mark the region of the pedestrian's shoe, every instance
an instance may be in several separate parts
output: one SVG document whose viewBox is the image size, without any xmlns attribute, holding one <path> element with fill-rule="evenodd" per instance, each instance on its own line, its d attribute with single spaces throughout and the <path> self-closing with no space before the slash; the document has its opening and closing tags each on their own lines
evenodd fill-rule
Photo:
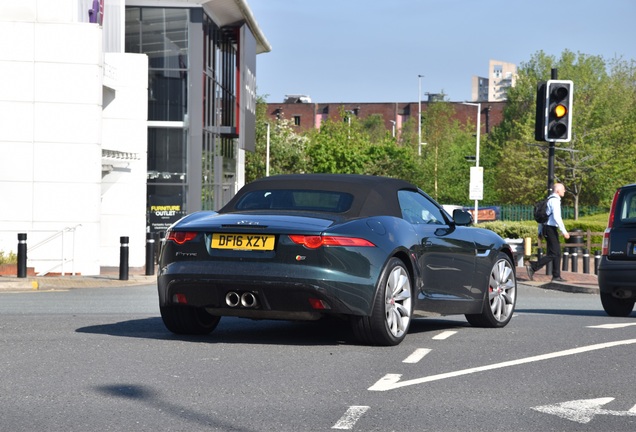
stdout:
<svg viewBox="0 0 636 432">
<path fill-rule="evenodd" d="M 552 280 L 552 282 L 566 282 L 566 280 L 561 277 L 553 277 Z"/>
<path fill-rule="evenodd" d="M 530 264 L 526 266 L 527 274 L 530 281 L 534 280 L 533 278 L 535 271 Z"/>
</svg>

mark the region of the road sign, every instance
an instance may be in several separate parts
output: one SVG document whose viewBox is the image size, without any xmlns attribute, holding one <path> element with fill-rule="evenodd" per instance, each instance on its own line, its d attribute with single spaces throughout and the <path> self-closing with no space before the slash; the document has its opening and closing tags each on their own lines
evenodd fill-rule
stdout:
<svg viewBox="0 0 636 432">
<path fill-rule="evenodd" d="M 472 200 L 483 200 L 483 167 L 471 167 L 470 172 L 469 199 Z"/>
</svg>

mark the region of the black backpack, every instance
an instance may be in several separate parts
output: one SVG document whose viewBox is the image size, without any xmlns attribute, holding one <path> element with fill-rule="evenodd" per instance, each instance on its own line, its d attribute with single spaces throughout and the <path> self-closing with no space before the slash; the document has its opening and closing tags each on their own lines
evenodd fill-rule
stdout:
<svg viewBox="0 0 636 432">
<path fill-rule="evenodd" d="M 547 222 L 549 218 L 548 209 L 548 201 L 552 196 L 546 198 L 535 203 L 534 208 L 534 218 L 537 223 L 543 224 Z"/>
</svg>

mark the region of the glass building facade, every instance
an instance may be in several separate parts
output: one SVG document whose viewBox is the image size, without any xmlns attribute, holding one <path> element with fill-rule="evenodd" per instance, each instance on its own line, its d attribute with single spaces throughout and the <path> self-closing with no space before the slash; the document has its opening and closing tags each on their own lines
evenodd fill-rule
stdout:
<svg viewBox="0 0 636 432">
<path fill-rule="evenodd" d="M 125 50 L 130 53 L 140 53 L 148 55 L 148 165 L 147 188 L 148 224 L 150 232 L 162 231 L 184 214 L 199 210 L 218 210 L 234 193 L 239 131 L 239 88 L 237 81 L 239 62 L 238 54 L 240 29 L 219 27 L 199 8 L 126 7 Z"/>
</svg>

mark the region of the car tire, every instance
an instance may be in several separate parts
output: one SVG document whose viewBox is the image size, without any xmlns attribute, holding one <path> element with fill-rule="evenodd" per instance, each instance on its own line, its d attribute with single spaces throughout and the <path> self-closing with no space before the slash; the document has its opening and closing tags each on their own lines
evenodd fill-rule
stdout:
<svg viewBox="0 0 636 432">
<path fill-rule="evenodd" d="M 500 252 L 489 274 L 488 286 L 481 313 L 477 314 L 466 314 L 465 317 L 472 326 L 494 328 L 506 326 L 512 317 L 515 307 L 516 302 L 517 286 L 515 271 L 512 260 L 504 253 Z"/>
<path fill-rule="evenodd" d="M 177 334 L 202 335 L 211 333 L 216 327 L 220 320 L 219 316 L 210 315 L 204 308 L 193 307 L 178 305 L 160 306 L 160 313 L 165 326 L 170 331 Z"/>
<path fill-rule="evenodd" d="M 391 346 L 397 345 L 402 342 L 408 332 L 412 317 L 413 309 L 411 278 L 407 268 L 399 258 L 391 258 L 382 271 L 371 315 L 352 318 L 352 326 L 353 332 L 357 339 L 363 343 L 372 345 Z"/>
<path fill-rule="evenodd" d="M 606 293 L 600 292 L 601 302 L 603 307 L 605 311 L 609 316 L 618 317 L 625 317 L 631 314 L 633 310 L 635 303 L 635 299 L 622 299 L 614 297 L 611 293 Z"/>
</svg>

